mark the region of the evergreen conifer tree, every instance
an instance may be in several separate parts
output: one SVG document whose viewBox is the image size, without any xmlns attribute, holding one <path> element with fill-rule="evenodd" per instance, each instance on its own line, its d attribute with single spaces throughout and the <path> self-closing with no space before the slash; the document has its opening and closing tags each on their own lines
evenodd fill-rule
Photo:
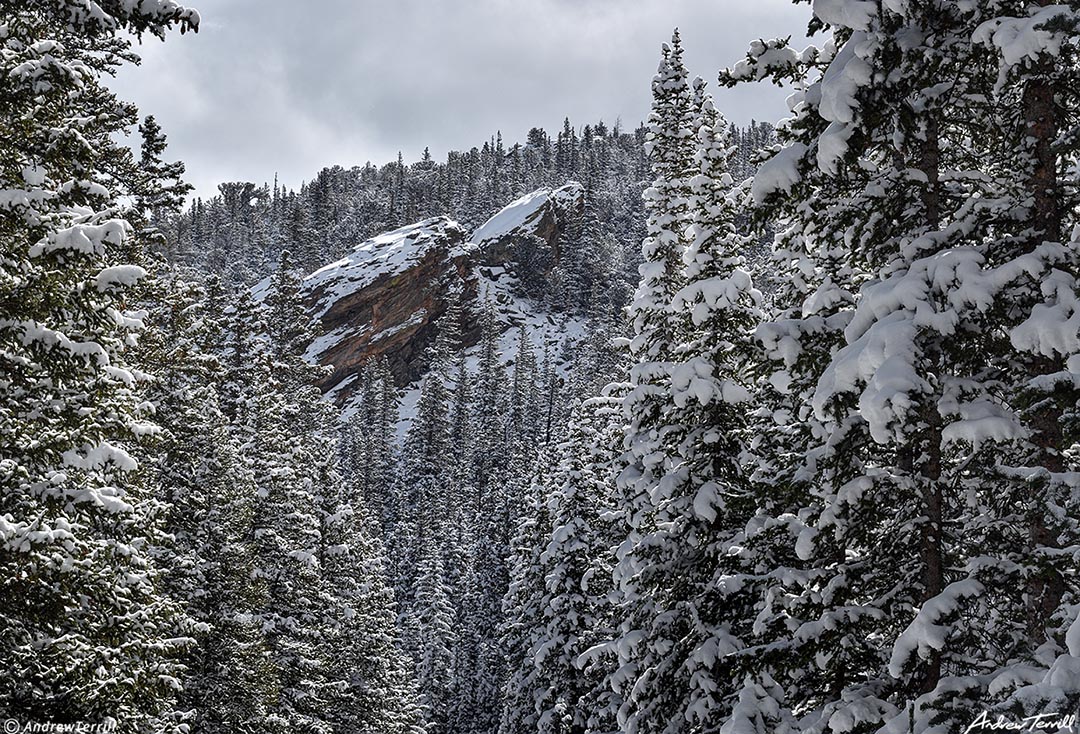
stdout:
<svg viewBox="0 0 1080 734">
<path fill-rule="evenodd" d="M 15 719 L 97 724 L 116 722 L 118 732 L 165 726 L 181 673 L 175 658 L 184 644 L 178 606 L 158 595 L 158 575 L 146 549 L 160 544 L 161 509 L 138 477 L 131 447 L 152 430 L 136 394 L 139 375 L 125 364 L 124 350 L 135 342 L 141 317 L 127 310 L 124 292 L 146 274 L 137 264 L 141 244 L 121 202 L 138 190 L 132 155 L 116 141 L 136 124 L 135 114 L 103 85 L 103 77 L 129 59 L 127 31 L 164 37 L 171 28 L 198 29 L 198 13 L 171 2 L 144 7 L 32 1 L 6 5 L 0 64 L 1 187 L 7 192 L 0 202 L 0 459 L 0 500 L 3 642 L 0 662 L 0 709 Z"/>
</svg>

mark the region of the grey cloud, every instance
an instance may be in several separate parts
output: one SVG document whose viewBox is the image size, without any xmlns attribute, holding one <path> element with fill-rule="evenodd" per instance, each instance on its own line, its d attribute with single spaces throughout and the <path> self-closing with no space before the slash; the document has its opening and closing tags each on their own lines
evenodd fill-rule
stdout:
<svg viewBox="0 0 1080 734">
<path fill-rule="evenodd" d="M 739 59 L 752 38 L 802 34 L 808 12 L 783 0 L 639 0 L 619 2 L 615 0 L 317 0 L 197 0 L 205 22 L 201 33 L 143 45 L 143 66 L 123 71 L 116 84 L 119 92 L 159 118 L 170 138 L 172 155 L 186 161 L 190 179 L 205 197 L 223 180 L 267 181 L 278 171 L 284 184 L 296 186 L 326 164 L 386 163 L 402 150 L 407 160 L 416 160 L 427 145 L 438 158 L 448 150 L 472 147 L 500 129 L 507 141 L 519 140 L 536 124 L 555 131 L 565 115 L 578 125 L 601 119 L 633 127 L 648 114 L 650 80 L 657 64 L 659 47 L 675 26 L 681 27 L 691 72 L 713 80 L 718 69 Z M 756 87 L 715 93 L 720 108 L 738 123 L 783 116 L 784 91 Z"/>
</svg>

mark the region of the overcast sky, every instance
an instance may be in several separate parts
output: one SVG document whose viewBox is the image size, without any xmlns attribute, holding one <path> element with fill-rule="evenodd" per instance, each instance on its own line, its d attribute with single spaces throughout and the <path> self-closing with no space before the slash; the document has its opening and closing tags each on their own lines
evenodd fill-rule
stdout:
<svg viewBox="0 0 1080 734">
<path fill-rule="evenodd" d="M 203 16 L 199 35 L 171 36 L 165 44 L 150 39 L 140 49 L 143 66 L 124 70 L 114 85 L 122 96 L 158 118 L 170 140 L 170 157 L 184 160 L 199 196 L 212 195 L 220 181 L 270 181 L 277 172 L 282 183 L 294 188 L 326 165 L 383 164 L 402 151 L 407 162 L 417 160 L 426 145 L 438 160 L 450 149 L 469 149 L 500 130 L 508 143 L 523 140 L 528 128 L 539 125 L 555 133 L 567 115 L 577 127 L 599 119 L 631 128 L 646 117 L 661 44 L 680 26 L 690 71 L 715 83 L 716 70 L 741 58 L 751 39 L 790 35 L 802 39 L 809 11 L 786 0 L 190 0 Z M 732 91 L 716 91 L 717 104 L 735 122 L 779 119 L 786 112 L 784 91 L 755 85 Z"/>
</svg>

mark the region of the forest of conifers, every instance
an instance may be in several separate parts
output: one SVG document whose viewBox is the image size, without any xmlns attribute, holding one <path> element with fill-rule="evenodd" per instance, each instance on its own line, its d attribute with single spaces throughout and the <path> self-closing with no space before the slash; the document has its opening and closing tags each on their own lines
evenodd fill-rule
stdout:
<svg viewBox="0 0 1080 734">
<path fill-rule="evenodd" d="M 687 70 L 679 32 L 661 50 L 648 121 L 631 129 L 599 121 L 506 143 L 498 133 L 470 151 L 322 171 L 299 189 L 242 181 L 221 183 L 216 196 L 195 199 L 159 125 L 108 89 L 116 69 L 133 62 L 137 39 L 199 30 L 200 14 L 171 0 L 0 0 L 0 716 L 6 731 L 383 734 L 930 734 L 984 730 L 1075 731 L 1080 684 L 1080 0 L 814 0 L 806 11 L 811 45 L 753 39 L 707 81 Z M 352 331 L 325 331 L 327 281 L 338 299 L 367 287 L 420 288 L 416 310 L 376 335 L 378 303 Z M 786 119 L 737 127 L 713 104 L 713 90 L 771 82 L 790 90 Z M 378 354 L 335 383 L 333 354 Z M 406 357 L 379 351 L 383 338 L 405 346 Z"/>
</svg>

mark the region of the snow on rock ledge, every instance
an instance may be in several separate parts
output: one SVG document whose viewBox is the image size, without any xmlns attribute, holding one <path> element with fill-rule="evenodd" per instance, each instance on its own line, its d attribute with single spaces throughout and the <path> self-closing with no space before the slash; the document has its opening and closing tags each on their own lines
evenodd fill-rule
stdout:
<svg viewBox="0 0 1080 734">
<path fill-rule="evenodd" d="M 308 357 L 336 368 L 323 387 L 341 398 L 348 394 L 348 382 L 366 361 L 385 356 L 397 377 L 406 379 L 432 335 L 434 323 L 452 297 L 467 296 L 477 288 L 471 277 L 471 255 L 476 249 L 466 242 L 466 230 L 447 216 L 427 220 L 380 235 L 357 245 L 347 256 L 316 271 L 305 278 L 303 290 L 323 333 L 309 348 Z"/>
<path fill-rule="evenodd" d="M 420 264 L 434 252 L 453 259 L 469 253 L 470 247 L 464 243 L 465 230 L 457 223 L 445 216 L 426 220 L 379 235 L 358 245 L 345 258 L 325 266 L 307 276 L 304 284 L 307 291 L 315 294 L 322 309 L 316 312 L 316 317 L 322 317 L 340 300 L 382 279 L 400 274 Z"/>
<path fill-rule="evenodd" d="M 580 183 L 572 181 L 555 190 L 544 188 L 525 195 L 509 204 L 493 216 L 473 233 L 471 242 L 480 244 L 501 239 L 531 225 L 534 229 L 543 218 L 555 209 L 573 206 L 580 200 L 583 194 L 583 188 Z"/>
<path fill-rule="evenodd" d="M 462 329 L 465 348 L 480 340 L 479 317 L 481 300 L 505 301 L 511 297 L 504 284 L 513 281 L 513 254 L 524 238 L 537 237 L 555 249 L 571 212 L 580 212 L 584 188 L 574 181 L 554 190 L 545 188 L 522 197 L 503 208 L 472 234 L 448 217 L 435 217 L 382 234 L 355 246 L 347 256 L 308 275 L 303 283 L 306 299 L 323 335 L 309 347 L 307 358 L 335 368 L 322 387 L 340 403 L 348 403 L 359 382 L 355 377 L 364 363 L 384 356 L 399 385 L 411 384 L 423 374 L 425 348 L 436 339 L 437 323 L 452 302 L 460 300 L 464 307 Z M 265 288 L 265 283 L 255 288 L 257 297 Z M 507 330 L 515 321 L 508 317 L 505 324 Z"/>
</svg>

